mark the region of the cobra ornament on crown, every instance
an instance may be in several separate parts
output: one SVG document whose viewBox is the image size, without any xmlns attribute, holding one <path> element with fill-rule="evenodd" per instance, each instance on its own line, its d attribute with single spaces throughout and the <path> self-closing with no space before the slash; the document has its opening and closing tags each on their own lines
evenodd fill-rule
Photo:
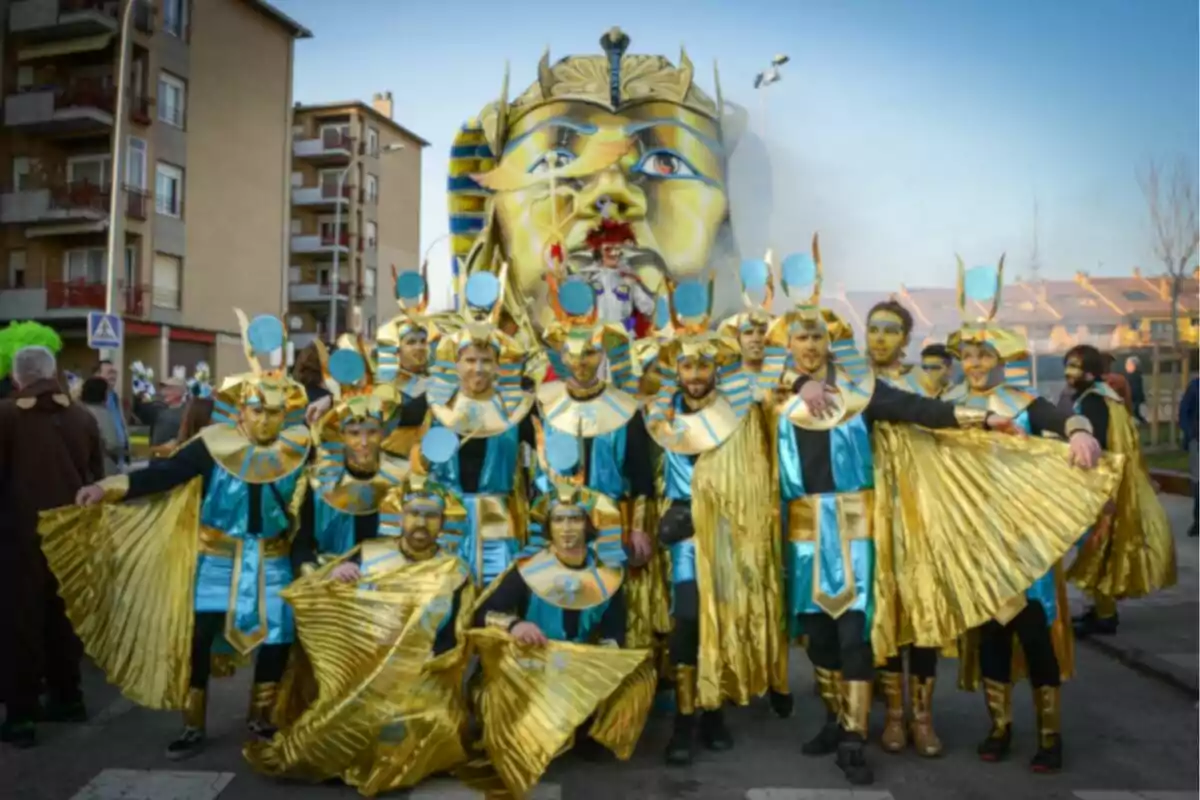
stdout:
<svg viewBox="0 0 1200 800">
<path fill-rule="evenodd" d="M 658 292 L 666 277 L 694 276 L 709 267 L 716 241 L 728 228 L 725 139 L 722 122 L 725 112 L 714 63 L 715 99 L 694 84 L 694 65 L 682 50 L 677 65 L 661 55 L 627 55 L 630 37 L 615 27 L 601 37 L 602 54 L 567 56 L 552 64 L 547 51 L 538 63 L 536 82 L 510 101 L 507 68 L 500 97 L 463 126 L 453 143 L 449 182 L 452 253 L 454 272 L 497 271 L 501 261 L 511 264 L 506 314 L 528 335 L 549 319 L 544 273 L 593 264 L 596 233 L 607 227 L 628 226 L 634 241 L 623 244 L 626 263 L 651 292 Z"/>
</svg>

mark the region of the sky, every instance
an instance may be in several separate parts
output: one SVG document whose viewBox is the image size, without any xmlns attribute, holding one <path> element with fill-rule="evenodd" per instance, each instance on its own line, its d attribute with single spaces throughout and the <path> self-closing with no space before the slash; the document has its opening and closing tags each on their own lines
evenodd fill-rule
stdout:
<svg viewBox="0 0 1200 800">
<path fill-rule="evenodd" d="M 277 7 L 312 30 L 315 38 L 297 43 L 294 94 L 300 103 L 362 99 L 389 89 L 394 95 L 396 121 L 429 141 L 422 162 L 421 250 L 447 231 L 445 180 L 451 139 L 461 123 L 497 97 L 506 60 L 510 63 L 512 97 L 535 80 L 537 60 L 548 45 L 552 61 L 568 54 L 599 54 L 599 37 L 615 24 L 631 36 L 630 53 L 663 54 L 676 62 L 682 43 L 696 67 L 696 80 L 711 96 L 713 59 L 718 62 L 725 101 L 745 107 L 747 122 L 730 159 L 729 193 L 735 234 L 743 257 L 757 257 L 767 245 L 784 254 L 805 248 L 814 231 L 820 231 L 827 286 L 876 290 L 953 284 L 956 252 L 969 264 L 993 263 L 1006 251 L 1009 276 L 1028 277 L 1036 223 L 1042 278 L 1068 278 L 1080 269 L 1098 275 L 1127 275 L 1136 264 L 1155 273 L 1149 222 L 1135 172 L 1150 159 L 1200 165 L 1198 6 L 1195 0 L 824 0 L 606 0 L 600 3 L 379 0 L 272 0 Z M 753 90 L 753 78 L 777 52 L 791 56 L 782 80 L 763 92 Z M 437 268 L 449 260 L 441 244 L 430 255 Z"/>
</svg>

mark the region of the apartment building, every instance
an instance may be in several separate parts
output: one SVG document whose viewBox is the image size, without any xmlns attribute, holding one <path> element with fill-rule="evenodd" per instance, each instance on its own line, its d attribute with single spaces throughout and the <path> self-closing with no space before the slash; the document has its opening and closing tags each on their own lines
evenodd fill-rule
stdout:
<svg viewBox="0 0 1200 800">
<path fill-rule="evenodd" d="M 415 269 L 419 264 L 421 152 L 429 143 L 393 120 L 393 96 L 388 92 L 375 94 L 370 104 L 357 101 L 295 106 L 292 131 L 291 208 L 290 232 L 291 254 L 288 285 L 288 329 L 297 348 L 317 339 L 329 341 L 333 319 L 337 335 L 353 329 L 369 336 L 396 313 L 391 270 Z"/>
<path fill-rule="evenodd" d="M 0 245 L 4 266 L 0 279 L 0 321 L 33 319 L 58 327 L 66 344 L 61 360 L 65 369 L 88 370 L 97 357 L 86 345 L 86 315 L 104 309 L 108 290 L 107 238 L 111 192 L 118 191 L 124 258 L 113 272 L 126 331 L 125 362 L 142 361 L 162 376 L 205 359 L 219 377 L 246 369 L 234 307 L 251 315 L 284 311 L 290 194 L 293 43 L 311 33 L 266 3 L 255 0 L 134 0 L 125 109 L 116 108 L 121 7 L 115 0 L 12 0 L 3 24 L 3 119 L 0 128 L 0 163 L 10 171 L 0 194 Z M 111 156 L 116 125 L 123 114 L 124 170 L 114 176 Z"/>
</svg>

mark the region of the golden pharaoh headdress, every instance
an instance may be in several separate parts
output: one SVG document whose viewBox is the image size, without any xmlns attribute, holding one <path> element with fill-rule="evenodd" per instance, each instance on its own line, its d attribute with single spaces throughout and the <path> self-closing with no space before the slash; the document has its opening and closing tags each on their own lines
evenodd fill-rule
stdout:
<svg viewBox="0 0 1200 800">
<path fill-rule="evenodd" d="M 586 475 L 582 463 L 583 441 L 560 437 L 550 438 L 549 445 L 540 421 L 534 419 L 539 463 L 549 483 L 549 489 L 541 494 L 532 506 L 530 514 L 530 546 L 525 553 L 549 543 L 549 525 L 551 513 L 555 507 L 566 506 L 578 508 L 589 518 L 595 534 L 594 545 L 597 556 L 606 566 L 616 567 L 622 565 L 626 559 L 622 543 L 622 519 L 620 510 L 615 500 L 586 486 Z"/>
<path fill-rule="evenodd" d="M 383 382 L 394 381 L 400 371 L 399 348 L 404 338 L 414 332 L 423 333 L 432 346 L 442 331 L 457 327 L 457 321 L 448 315 L 428 315 L 429 287 L 427 280 L 427 261 L 417 270 L 407 270 L 398 273 L 393 264 L 392 275 L 399 314 L 380 327 L 377 337 L 378 381 Z"/>
<path fill-rule="evenodd" d="M 249 366 L 248 372 L 226 378 L 214 396 L 214 423 L 234 425 L 238 423 L 239 411 L 243 406 L 258 405 L 273 409 L 282 409 L 285 413 L 285 428 L 305 425 L 304 417 L 307 406 L 307 394 L 304 388 L 288 376 L 286 363 L 287 341 L 283 323 L 275 317 L 263 314 L 250 321 L 240 309 L 234 309 L 241 331 L 243 347 Z M 278 364 L 266 366 L 260 361 L 265 357 L 268 361 L 277 360 Z"/>
<path fill-rule="evenodd" d="M 384 428 L 395 421 L 395 411 L 403 400 L 393 384 L 378 382 L 379 372 L 371 363 L 368 343 L 360 336 L 348 336 L 341 339 L 342 347 L 330 356 L 321 342 L 316 343 L 326 384 L 333 396 L 333 404 L 314 426 L 314 437 L 318 445 L 339 443 L 341 429 L 349 423 L 372 421 Z"/>
<path fill-rule="evenodd" d="M 469 346 L 492 349 L 497 357 L 496 390 L 508 414 L 521 405 L 524 392 L 521 381 L 528 353 L 516 340 L 498 328 L 507 278 L 508 264 L 503 264 L 498 275 L 482 271 L 459 280 L 459 307 L 463 323 L 459 329 L 440 335 L 430 370 L 429 402 L 435 405 L 447 405 L 459 386 L 455 363 L 461 351 Z"/>
<path fill-rule="evenodd" d="M 631 343 L 628 333 L 619 325 L 598 322 L 598 312 L 594 288 L 588 281 L 577 277 L 567 277 L 561 280 L 553 273 L 547 274 L 549 304 L 555 320 L 544 329 L 542 337 L 551 364 L 560 379 L 566 379 L 568 371 L 563 361 L 564 352 L 576 356 L 593 347 L 604 352 L 609 368 L 609 380 L 616 388 L 628 391 L 636 390 L 631 353 Z"/>
<path fill-rule="evenodd" d="M 960 359 L 963 344 L 986 344 L 995 351 L 1005 367 L 1005 382 L 1010 385 L 1028 388 L 1032 382 L 1032 367 L 1030 361 L 1028 340 L 1021 334 L 997 324 L 994 320 L 1000 308 L 1002 292 L 1005 255 L 1002 254 L 996 266 L 979 266 L 968 269 L 961 258 L 956 255 L 957 269 L 957 299 L 962 325 L 960 329 L 951 333 L 947 339 L 947 348 Z M 982 315 L 971 316 L 970 308 L 972 304 L 983 311 Z"/>
<path fill-rule="evenodd" d="M 742 291 L 742 298 L 745 311 L 730 316 L 719 325 L 720 333 L 736 338 L 749 324 L 769 325 L 773 319 L 770 309 L 774 299 L 775 271 L 774 254 L 769 248 L 762 259 L 748 259 L 743 261 L 739 267 L 739 275 Z M 762 300 L 756 300 L 753 296 L 761 292 Z"/>
<path fill-rule="evenodd" d="M 432 428 L 413 450 L 410 460 L 412 468 L 401 484 L 391 491 L 382 506 L 380 516 L 380 534 L 386 536 L 398 536 L 402 534 L 404 508 L 413 502 L 427 502 L 441 509 L 443 516 L 443 526 L 438 542 L 452 548 L 460 544 L 467 513 L 462 497 L 452 488 L 436 481 L 430 475 L 430 466 L 447 462 L 457 454 L 458 440 L 454 433 L 447 428 Z"/>
</svg>

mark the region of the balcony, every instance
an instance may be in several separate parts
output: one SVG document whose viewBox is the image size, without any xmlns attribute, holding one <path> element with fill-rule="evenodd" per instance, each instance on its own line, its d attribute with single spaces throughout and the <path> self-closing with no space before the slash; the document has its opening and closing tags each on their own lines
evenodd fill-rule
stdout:
<svg viewBox="0 0 1200 800">
<path fill-rule="evenodd" d="M 289 287 L 289 298 L 291 302 L 302 304 L 307 303 L 328 303 L 331 298 L 331 289 L 327 283 L 291 283 Z M 349 299 L 351 289 L 349 281 L 339 281 L 337 285 L 337 298 L 340 302 Z"/>
<path fill-rule="evenodd" d="M 10 94 L 4 100 L 4 125 L 32 134 L 57 135 L 106 132 L 112 127 L 115 104 L 115 88 L 102 82 L 93 80 L 81 80 L 64 86 L 50 87 Z"/>
<path fill-rule="evenodd" d="M 292 206 L 314 209 L 325 209 L 334 208 L 340 203 L 345 207 L 349 202 L 353 192 L 353 186 L 343 185 L 341 194 L 339 196 L 336 182 L 324 181 L 318 186 L 296 186 L 292 188 Z"/>
<path fill-rule="evenodd" d="M 12 3 L 9 12 L 9 32 L 27 42 L 50 42 L 117 33 L 119 28 L 119 4 L 113 0 L 19 0 Z M 133 27 L 141 33 L 152 35 L 154 11 L 148 0 L 143 0 L 134 7 Z"/>
<path fill-rule="evenodd" d="M 107 301 L 107 284 L 100 282 L 79 279 L 68 281 L 48 281 L 44 289 L 6 290 L 2 295 L 15 294 L 25 295 L 24 300 L 32 302 L 26 313 L 36 313 L 39 305 L 46 316 L 81 316 L 91 311 L 105 310 Z M 142 286 L 126 286 L 122 284 L 117 291 L 122 313 L 128 316 L 143 316 L 145 311 L 145 299 L 149 288 Z M 0 317 L 4 316 L 4 309 L 7 305 L 7 297 L 0 303 Z"/>
<path fill-rule="evenodd" d="M 151 107 L 154 103 L 153 99 L 143 96 L 133 96 L 130 100 L 130 120 L 135 124 L 145 126 L 152 124 Z"/>
<path fill-rule="evenodd" d="M 99 221 L 108 219 L 110 187 L 98 185 L 85 180 L 70 182 L 60 182 L 41 188 L 5 193 L 0 196 L 0 223 L 10 224 L 51 223 Z"/>
<path fill-rule="evenodd" d="M 293 153 L 294 157 L 306 159 L 314 163 L 346 163 L 352 158 L 355 152 L 355 138 L 332 129 L 324 131 L 320 137 L 316 138 L 293 140 Z"/>
<path fill-rule="evenodd" d="M 296 235 L 291 237 L 291 249 L 293 253 L 306 254 L 330 254 L 336 251 L 348 255 L 350 251 L 350 235 L 343 231 L 337 240 L 331 235 Z"/>
<path fill-rule="evenodd" d="M 141 189 L 124 185 L 126 216 L 135 220 L 143 221 L 147 219 L 151 203 L 151 197 L 149 193 Z"/>
</svg>

